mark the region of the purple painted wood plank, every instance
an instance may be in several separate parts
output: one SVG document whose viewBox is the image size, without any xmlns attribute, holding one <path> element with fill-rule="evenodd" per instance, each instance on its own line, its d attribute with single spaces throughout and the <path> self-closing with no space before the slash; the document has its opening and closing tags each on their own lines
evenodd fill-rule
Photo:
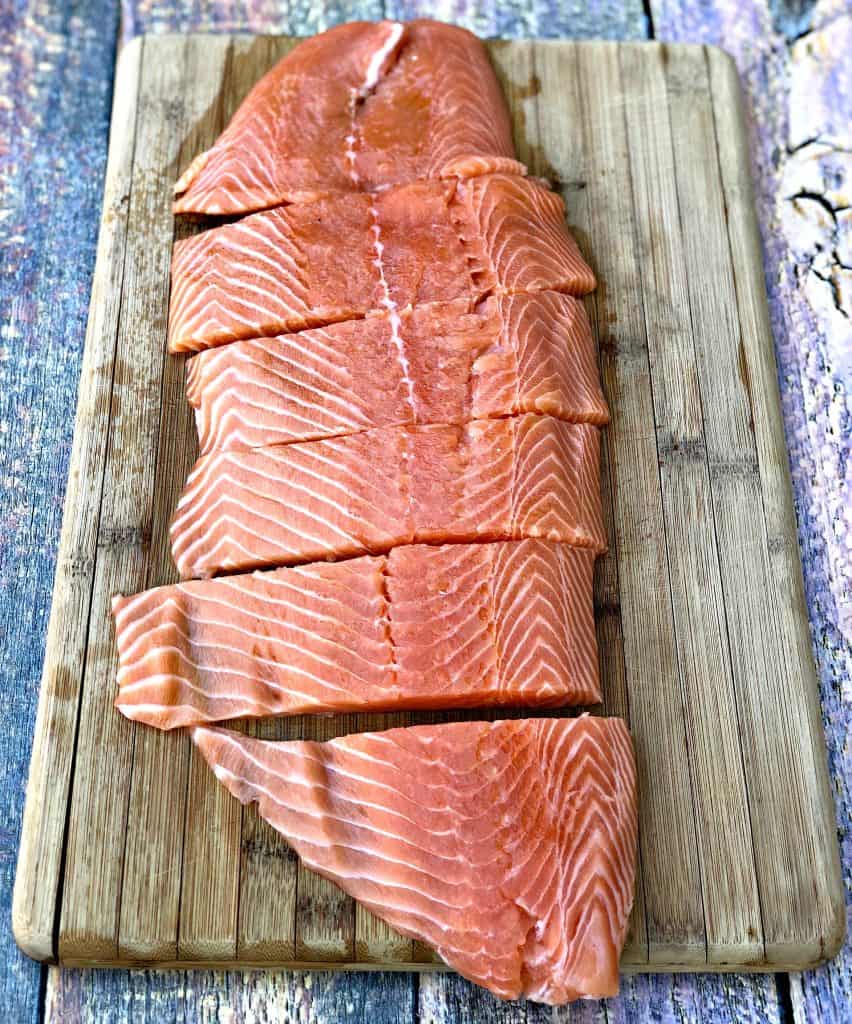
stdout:
<svg viewBox="0 0 852 1024">
<path fill-rule="evenodd" d="M 664 1024 L 682 1024 L 686 1022 L 722 1024 L 781 1024 L 782 1018 L 774 977 L 770 975 L 707 974 L 703 975 L 637 975 L 625 979 L 619 999 L 608 1002 L 608 1020 L 614 1024 L 627 1024 L 634 1021 L 654 1020 Z"/>
<path fill-rule="evenodd" d="M 555 1009 L 531 1003 L 502 1003 L 488 993 L 451 974 L 422 976 L 420 983 L 419 1010 L 421 1024 L 449 1024 L 456 1021 L 473 1020 L 489 1024 L 542 1024 L 569 1021 L 573 1024 L 631 1024 L 653 1020 L 661 1024 L 758 1024 L 781 1024 L 782 1016 L 771 976 L 765 979 L 769 984 L 757 983 L 752 975 L 639 975 L 622 978 L 622 991 L 618 998 L 604 1001 L 584 1001 L 568 1007 Z"/>
<path fill-rule="evenodd" d="M 850 683 L 852 655 L 837 626 L 844 628 L 847 642 L 852 634 L 852 463 L 850 456 L 852 379 L 852 65 L 852 15 L 830 18 L 830 4 L 818 4 L 813 17 L 822 26 L 792 45 L 789 84 L 789 134 L 780 198 L 783 235 L 794 259 L 793 278 L 817 328 L 802 350 L 803 390 L 809 440 L 816 457 L 817 475 L 812 481 L 815 502 L 821 509 L 830 579 L 839 615 L 826 614 L 818 576 L 814 603 L 827 622 L 814 621 L 814 635 L 823 665 L 823 700 L 847 891 L 852 891 L 852 759 L 852 713 Z M 822 970 L 791 976 L 791 994 L 796 1021 L 848 1020 L 852 1014 L 852 941 L 848 936 L 840 957 Z"/>
<path fill-rule="evenodd" d="M 330 4 L 310 2 L 298 5 L 298 9 L 269 0 L 251 0 L 244 4 L 229 0 L 205 0 L 189 3 L 160 3 L 155 0 L 122 0 L 124 39 L 146 32 L 203 31 L 309 35 L 342 21 L 361 19 L 430 17 L 462 25 L 484 37 L 541 37 L 639 39 L 647 37 L 647 21 L 641 0 L 592 0 L 585 4 L 560 5 L 544 0 L 513 0 L 479 3 L 466 0 L 437 0 L 433 3 L 416 0 L 353 0 Z"/>
<path fill-rule="evenodd" d="M 157 0 L 122 0 L 122 36 L 125 41 L 143 33 L 187 32 L 192 31 L 229 33 L 313 35 L 339 23 L 354 20 L 378 20 L 385 16 L 382 0 L 341 0 L 324 3 L 312 0 L 283 4 L 275 0 L 248 0 L 244 3 L 234 0 L 174 0 L 162 3 Z"/>
<path fill-rule="evenodd" d="M 400 1024 L 414 1020 L 415 978 L 406 973 L 356 974 L 316 972 L 178 972 L 64 971 L 51 967 L 44 1024 L 147 1024 L 179 1021 L 183 1024 L 257 1024 L 261 1022 L 304 1022 Z"/>
<path fill-rule="evenodd" d="M 598 38 L 626 40 L 648 38 L 648 25 L 643 4 L 634 0 L 589 0 L 585 3 L 560 4 L 549 0 L 494 0 L 490 2 L 468 2 L 457 0 L 385 0 L 386 17 L 404 20 L 420 17 L 430 17 L 459 24 L 483 37 L 522 38 L 536 37 L 585 39 Z"/>
<path fill-rule="evenodd" d="M 17 952 L 8 924 L 20 824 L 72 430 L 80 358 L 99 220 L 118 12 L 104 0 L 80 0 L 76 4 L 41 1 L 0 6 L 0 338 L 0 633 L 4 640 L 0 657 L 0 696 L 3 714 L 0 766 L 0 911 L 4 924 L 0 941 L 0 1001 L 6 1021 L 38 1020 L 42 969 Z"/>
</svg>

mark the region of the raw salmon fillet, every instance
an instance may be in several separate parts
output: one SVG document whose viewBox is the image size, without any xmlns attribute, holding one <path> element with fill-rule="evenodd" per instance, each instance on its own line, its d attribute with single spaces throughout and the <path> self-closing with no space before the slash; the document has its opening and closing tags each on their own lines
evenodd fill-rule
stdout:
<svg viewBox="0 0 852 1024">
<path fill-rule="evenodd" d="M 600 387 L 595 346 L 583 305 L 576 299 L 553 291 L 488 299 L 479 313 L 466 313 L 464 303 L 434 304 L 407 309 L 398 318 L 374 316 L 283 336 L 243 341 L 201 353 L 187 362 L 187 398 L 194 408 L 201 451 L 291 443 L 349 434 L 378 426 L 451 423 L 530 412 L 546 413 L 573 422 L 607 423 L 609 414 Z"/>
<path fill-rule="evenodd" d="M 339 438 L 245 450 L 225 450 L 200 457 L 187 482 L 171 525 L 172 556 L 183 578 L 210 576 L 220 572 L 379 553 L 401 544 L 510 540 L 537 537 L 605 551 L 599 484 L 599 431 L 593 426 L 528 414 L 519 417 L 471 422 L 463 426 L 385 427 Z"/>
<path fill-rule="evenodd" d="M 357 22 L 340 26 L 300 43 L 254 86 L 213 148 L 196 158 L 176 185 L 175 211 L 230 215 L 254 211 L 289 202 L 312 201 L 323 194 L 374 189 L 409 181 L 503 170 L 523 174 L 524 168 L 515 160 L 508 110 L 482 42 L 464 29 L 431 21 L 385 22 Z"/>
<path fill-rule="evenodd" d="M 581 997 L 601 998 L 617 994 L 619 960 L 634 894 L 637 841 L 637 800 L 635 762 L 630 735 L 622 720 L 586 717 L 575 719 L 535 719 L 429 725 L 349 736 L 327 742 L 268 742 L 220 729 L 194 727 L 192 739 L 223 785 L 244 804 L 256 802 L 260 815 L 282 834 L 307 867 L 329 878 L 400 933 L 432 945 L 450 967 L 504 999 L 525 998 L 556 1005 Z"/>
<path fill-rule="evenodd" d="M 374 196 L 356 193 L 265 211 L 177 242 L 174 248 L 168 336 L 170 352 L 196 351 L 240 339 L 274 335 L 361 317 L 373 310 L 387 310 L 392 316 L 409 305 L 462 300 L 470 312 L 488 295 L 553 290 L 581 296 L 594 288 L 594 277 L 565 226 L 563 200 L 537 180 L 502 174 L 494 174 L 463 181 L 414 183 L 391 188 Z"/>
<path fill-rule="evenodd" d="M 516 704 L 531 706 L 589 704 L 600 700 L 592 593 L 593 551 L 535 540 L 491 544 L 397 547 L 390 554 L 161 587 L 113 602 L 119 657 L 117 707 L 125 716 L 163 729 L 233 718 L 291 714 Z"/>
</svg>

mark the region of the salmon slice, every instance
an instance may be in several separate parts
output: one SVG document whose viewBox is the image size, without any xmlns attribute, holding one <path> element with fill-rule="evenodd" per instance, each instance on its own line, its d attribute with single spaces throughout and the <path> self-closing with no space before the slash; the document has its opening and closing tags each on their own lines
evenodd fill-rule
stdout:
<svg viewBox="0 0 852 1024">
<path fill-rule="evenodd" d="M 183 578 L 211 576 L 219 572 L 379 553 L 402 544 L 509 540 L 537 537 L 605 551 L 599 484 L 599 431 L 594 427 L 530 414 L 515 418 L 472 422 L 463 426 L 385 427 L 339 438 L 246 450 L 225 450 L 200 457 L 187 482 L 171 525 L 172 556 Z"/>
<path fill-rule="evenodd" d="M 282 834 L 307 867 L 327 877 L 402 934 L 429 943 L 450 967 L 504 999 L 524 997 L 551 1005 L 618 993 L 618 966 L 634 894 L 637 841 L 637 798 L 635 760 L 629 732 L 622 720 L 585 717 L 574 719 L 535 719 L 429 725 L 348 736 L 328 742 L 266 742 L 226 730 L 194 727 L 191 738 L 224 786 L 244 804 L 256 802 L 260 815 Z"/>
<path fill-rule="evenodd" d="M 384 555 L 167 586 L 112 601 L 120 660 L 116 706 L 125 716 L 164 729 L 233 718 L 292 714 L 494 705 L 549 706 L 596 703 L 600 698 L 592 593 L 593 551 L 534 540 L 493 544 L 399 547 Z"/>
<path fill-rule="evenodd" d="M 451 423 L 530 412 L 546 413 L 573 422 L 607 423 L 608 413 L 599 382 L 596 352 L 585 310 L 579 300 L 553 291 L 488 299 L 479 313 L 466 313 L 464 303 L 435 304 L 404 310 L 396 323 L 388 316 L 373 316 L 288 335 L 244 341 L 200 353 L 187 363 L 187 396 L 195 412 L 201 450 L 258 447 L 344 435 L 379 426 Z"/>
<path fill-rule="evenodd" d="M 470 312 L 488 295 L 552 290 L 580 296 L 594 289 L 595 279 L 565 227 L 563 200 L 536 180 L 495 173 L 466 181 L 416 183 L 395 187 L 373 196 L 361 193 L 320 199 L 310 204 L 278 207 L 179 241 L 174 247 L 168 336 L 170 352 L 195 351 L 238 340 L 301 330 L 360 317 L 375 309 L 393 313 L 423 303 L 462 301 Z"/>
<path fill-rule="evenodd" d="M 501 170 L 522 174 L 525 168 L 515 160 L 508 111 L 483 44 L 471 33 L 453 26 L 425 20 L 403 24 L 391 21 L 344 24 L 300 43 L 254 86 L 213 148 L 197 157 L 176 184 L 174 211 L 233 216 L 285 203 L 311 201 L 326 193 L 369 190 L 410 181 Z"/>
<path fill-rule="evenodd" d="M 417 20 L 406 24 L 400 45 L 377 87 L 368 93 L 356 114 L 354 152 L 355 181 L 366 191 L 420 179 L 475 176 L 498 171 L 511 174 L 526 174 L 526 168 L 515 159 L 509 112 L 483 43 L 473 34 L 461 28 L 430 20 Z"/>
</svg>

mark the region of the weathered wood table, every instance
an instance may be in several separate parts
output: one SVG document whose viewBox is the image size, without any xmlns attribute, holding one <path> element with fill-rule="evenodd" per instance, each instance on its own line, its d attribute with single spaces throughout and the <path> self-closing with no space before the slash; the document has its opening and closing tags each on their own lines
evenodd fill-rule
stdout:
<svg viewBox="0 0 852 1024">
<path fill-rule="evenodd" d="M 149 0 L 128 0 L 124 11 L 106 0 L 25 0 L 0 8 L 0 611 L 2 618 L 0 690 L 6 718 L 0 744 L 0 895 L 4 918 L 0 955 L 4 1021 L 241 1021 L 390 1022 L 597 1020 L 730 1021 L 839 1021 L 852 1019 L 852 948 L 819 972 L 788 976 L 636 976 L 625 979 L 619 999 L 556 1012 L 531 1004 L 503 1005 L 451 974 L 255 974 L 83 972 L 43 968 L 17 953 L 8 927 L 9 905 L 61 513 L 100 207 L 116 47 L 129 36 L 148 31 L 216 30 L 308 34 L 353 17 L 412 17 L 424 13 L 455 20 L 485 36 L 653 38 L 718 44 L 732 52 L 740 69 L 751 118 L 752 154 L 815 653 L 818 665 L 847 886 L 852 878 L 850 727 L 850 686 L 852 469 L 848 399 L 852 373 L 852 30 L 850 0 L 651 0 L 592 0 L 587 5 L 523 0 L 334 3 L 210 0 L 155 5 Z"/>
</svg>

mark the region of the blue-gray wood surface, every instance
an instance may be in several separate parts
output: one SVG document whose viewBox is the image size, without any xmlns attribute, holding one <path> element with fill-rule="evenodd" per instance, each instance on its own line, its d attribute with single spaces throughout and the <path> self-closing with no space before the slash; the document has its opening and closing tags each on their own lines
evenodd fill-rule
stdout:
<svg viewBox="0 0 852 1024">
<path fill-rule="evenodd" d="M 4 1021 L 275 1021 L 356 1022 L 535 1021 L 842 1021 L 852 1019 L 849 943 L 836 961 L 818 971 L 792 976 L 638 976 L 625 979 L 619 999 L 554 1012 L 531 1004 L 502 1004 L 453 975 L 256 973 L 252 974 L 89 972 L 40 967 L 17 952 L 9 929 L 9 906 L 69 454 L 103 183 L 114 63 L 120 40 L 144 31 L 219 30 L 308 34 L 350 17 L 409 17 L 427 12 L 491 36 L 646 38 L 721 44 L 733 54 L 740 69 L 749 109 L 753 162 L 809 606 L 848 890 L 852 876 L 850 729 L 850 650 L 841 630 L 850 626 L 850 481 L 848 396 L 852 364 L 852 71 L 852 7 L 849 0 L 662 0 L 651 2 L 516 0 L 336 3 L 212 0 L 127 0 L 123 11 L 107 0 L 8 0 L 0 6 L 0 618 L 0 691 L 5 719 L 0 741 L 0 898 L 4 918 L 0 941 Z"/>
</svg>

